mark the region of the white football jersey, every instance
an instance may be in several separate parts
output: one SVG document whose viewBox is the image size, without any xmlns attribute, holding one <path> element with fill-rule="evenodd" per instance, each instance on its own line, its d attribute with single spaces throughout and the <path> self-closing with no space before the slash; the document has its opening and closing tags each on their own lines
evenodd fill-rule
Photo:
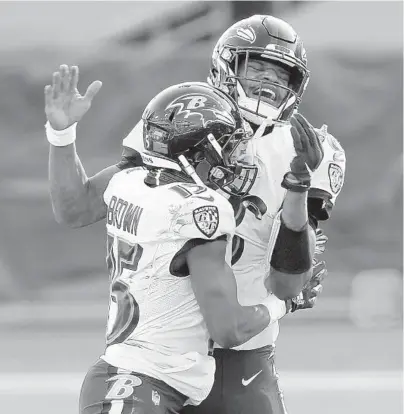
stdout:
<svg viewBox="0 0 404 414">
<path fill-rule="evenodd" d="M 193 291 L 186 263 L 181 255 L 195 238 L 211 240 L 223 235 L 230 241 L 235 229 L 234 210 L 225 198 L 208 188 L 186 183 L 175 183 L 154 187 L 147 186 L 144 182 L 147 170 L 135 168 L 121 171 L 112 178 L 104 194 L 104 200 L 108 207 L 107 215 L 108 251 L 107 262 L 111 277 L 111 294 L 107 333 L 107 347 L 103 357 L 108 363 L 121 368 L 145 374 L 161 380 L 189 397 L 192 404 L 199 404 L 209 393 L 213 383 L 215 367 L 213 358 L 208 356 L 208 343 L 209 335 Z M 231 256 L 231 247 L 229 242 L 229 263 Z"/>
<path fill-rule="evenodd" d="M 281 208 L 286 192 L 281 186 L 284 174 L 290 170 L 290 163 L 296 154 L 289 126 L 276 126 L 271 133 L 254 140 L 253 147 L 255 162 L 259 169 L 258 178 L 245 201 L 249 206 L 241 223 L 237 226 L 233 244 L 233 260 L 239 259 L 232 265 L 237 281 L 239 302 L 243 305 L 250 305 L 262 301 L 267 294 L 264 283 L 270 268 L 270 257 L 276 237 L 271 236 L 275 217 Z M 324 157 L 318 169 L 313 173 L 312 182 L 312 188 L 326 192 L 330 197 L 331 202 L 335 205 L 335 200 L 342 188 L 345 169 L 345 155 L 343 149 L 335 138 L 326 133 L 326 126 L 319 131 L 324 151 Z M 242 350 L 259 348 L 270 344 L 274 344 L 279 333 L 279 325 L 277 320 L 259 334 L 236 348 Z"/>
<path fill-rule="evenodd" d="M 264 283 L 268 273 L 271 249 L 276 239 L 272 233 L 274 220 L 282 205 L 286 192 L 281 186 L 284 174 L 290 170 L 290 162 L 296 154 L 294 147 L 289 125 L 274 126 L 273 132 L 253 140 L 253 150 L 255 163 L 259 169 L 258 176 L 255 183 L 248 196 L 244 197 L 244 202 L 248 207 L 240 224 L 237 218 L 236 234 L 233 240 L 233 263 L 232 267 L 237 281 L 238 293 L 238 298 L 241 305 L 253 305 L 260 302 L 266 298 L 267 292 Z M 320 129 L 316 129 L 320 136 L 324 151 L 324 157 L 318 169 L 313 173 L 311 190 L 316 189 L 327 194 L 330 202 L 334 205 L 335 201 L 343 186 L 345 171 L 345 153 L 338 141 L 326 131 L 328 127 L 324 126 Z M 279 332 L 278 322 L 274 322 L 259 334 L 235 349 L 254 349 L 275 343 Z M 123 142 L 123 145 L 138 151 L 143 151 L 143 125 L 141 120 Z"/>
</svg>

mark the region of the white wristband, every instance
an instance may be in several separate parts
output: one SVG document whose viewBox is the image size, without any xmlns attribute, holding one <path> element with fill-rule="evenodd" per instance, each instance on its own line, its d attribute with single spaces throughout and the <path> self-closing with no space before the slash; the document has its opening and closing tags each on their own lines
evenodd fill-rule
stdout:
<svg viewBox="0 0 404 414">
<path fill-rule="evenodd" d="M 53 129 L 48 121 L 45 125 L 46 137 L 50 144 L 59 147 L 66 146 L 75 142 L 76 138 L 76 127 L 77 123 L 75 123 L 63 130 L 58 131 Z"/>
<path fill-rule="evenodd" d="M 280 319 L 287 314 L 287 309 L 285 301 L 278 299 L 274 294 L 270 294 L 264 301 L 259 304 L 261 304 L 267 308 L 270 315 L 271 322 L 269 323 L 272 323 Z"/>
</svg>

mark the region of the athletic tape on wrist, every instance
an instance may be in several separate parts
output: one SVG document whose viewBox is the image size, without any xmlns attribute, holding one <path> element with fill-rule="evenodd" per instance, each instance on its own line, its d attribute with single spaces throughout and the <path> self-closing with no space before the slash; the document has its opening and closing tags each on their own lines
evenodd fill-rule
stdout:
<svg viewBox="0 0 404 414">
<path fill-rule="evenodd" d="M 53 129 L 48 121 L 45 125 L 46 136 L 49 143 L 52 145 L 59 147 L 66 146 L 72 144 L 76 139 L 76 129 L 77 123 L 75 123 L 63 130 L 58 131 Z"/>
<path fill-rule="evenodd" d="M 278 299 L 275 295 L 271 294 L 263 301 L 263 302 L 259 303 L 267 308 L 270 315 L 271 323 L 276 321 L 280 319 L 287 314 L 287 310 L 285 301 Z"/>
</svg>

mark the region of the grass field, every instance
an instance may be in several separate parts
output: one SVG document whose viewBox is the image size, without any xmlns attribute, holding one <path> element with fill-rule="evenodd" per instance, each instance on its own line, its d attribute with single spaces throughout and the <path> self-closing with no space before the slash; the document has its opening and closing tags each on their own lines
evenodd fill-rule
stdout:
<svg viewBox="0 0 404 414">
<path fill-rule="evenodd" d="M 362 389 L 337 389 L 324 390 L 321 377 L 311 378 L 312 388 L 299 387 L 307 381 L 303 380 L 290 385 L 286 379 L 284 387 L 287 407 L 290 414 L 363 414 L 377 414 L 381 413 L 396 414 L 402 414 L 402 393 L 396 389 L 386 389 L 386 387 Z M 51 378 L 47 381 L 42 378 L 40 380 L 32 378 L 41 388 L 32 393 L 24 392 L 20 384 L 17 389 L 0 394 L 1 401 L 4 412 L 16 414 L 30 413 L 35 414 L 67 414 L 78 413 L 78 394 L 81 378 L 75 376 L 69 381 L 69 374 L 61 377 Z M 68 380 L 65 382 L 59 379 L 64 377 Z M 50 380 L 53 386 L 49 387 Z M 338 381 L 344 381 L 344 377 Z"/>
<path fill-rule="evenodd" d="M 278 342 L 277 363 L 290 414 L 380 414 L 400 414 L 402 410 L 402 330 L 361 331 L 348 324 L 336 323 L 298 324 L 286 321 L 281 327 L 281 334 Z M 0 375 L 0 399 L 4 412 L 16 414 L 68 414 L 77 413 L 77 399 L 82 380 L 87 369 L 103 350 L 103 336 L 102 325 L 89 327 L 71 328 L 30 328 L 14 330 L 8 329 L 2 340 L 0 361 L 2 368 Z"/>
</svg>

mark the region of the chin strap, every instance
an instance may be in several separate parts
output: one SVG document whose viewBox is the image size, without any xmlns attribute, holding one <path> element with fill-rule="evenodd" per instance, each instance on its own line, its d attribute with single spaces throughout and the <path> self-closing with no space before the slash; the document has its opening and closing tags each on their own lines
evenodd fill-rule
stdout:
<svg viewBox="0 0 404 414">
<path fill-rule="evenodd" d="M 202 186 L 206 186 L 198 175 L 193 167 L 188 161 L 185 157 L 184 155 L 180 155 L 178 158 L 181 163 L 183 166 L 185 171 L 189 176 L 196 184 Z"/>
<path fill-rule="evenodd" d="M 262 137 L 266 132 L 268 133 L 272 132 L 273 127 L 273 123 L 272 119 L 266 119 L 262 120 L 264 121 L 259 125 L 255 125 L 254 123 L 250 122 L 248 123 L 253 124 L 253 129 L 255 129 L 255 132 L 251 141 L 252 153 L 253 158 L 254 160 L 257 155 L 256 142 L 256 140 Z M 267 132 L 268 128 L 270 130 Z"/>
</svg>

